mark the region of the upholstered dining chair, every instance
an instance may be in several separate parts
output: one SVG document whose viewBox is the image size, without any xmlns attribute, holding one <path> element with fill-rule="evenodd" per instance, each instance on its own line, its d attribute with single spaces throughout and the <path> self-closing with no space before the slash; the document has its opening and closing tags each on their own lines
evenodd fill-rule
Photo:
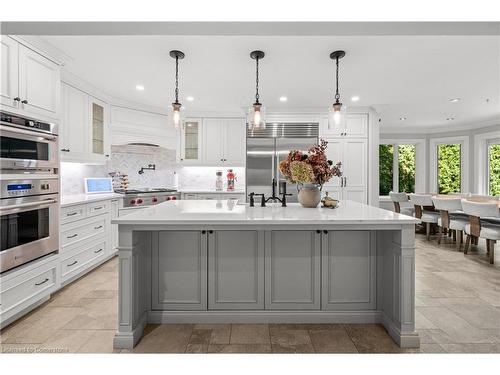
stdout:
<svg viewBox="0 0 500 375">
<path fill-rule="evenodd" d="M 435 211 L 433 204 L 431 195 L 415 194 L 410 194 L 410 203 L 414 206 L 415 212 L 415 217 L 421 220 L 421 222 L 425 224 L 426 232 L 426 237 L 429 242 L 430 239 L 431 225 L 437 225 L 439 217 L 439 213 Z"/>
<path fill-rule="evenodd" d="M 462 240 L 463 242 L 463 232 L 469 221 L 464 215 L 460 198 L 445 198 L 433 197 L 432 201 L 436 210 L 440 211 L 440 217 L 438 220 L 439 233 L 438 244 L 441 244 L 442 234 L 444 229 L 453 231 L 456 242 L 457 250 L 460 251 Z"/>
<path fill-rule="evenodd" d="M 464 253 L 467 254 L 470 242 L 472 237 L 478 238 L 480 237 L 486 239 L 487 251 L 491 265 L 494 263 L 494 246 L 497 240 L 500 240 L 500 225 L 496 225 L 482 219 L 492 219 L 500 217 L 498 205 L 494 202 L 474 202 L 463 199 L 461 203 L 464 212 L 469 215 L 469 222 L 465 227 L 465 232 L 467 235 L 466 241 L 464 249 Z"/>
<path fill-rule="evenodd" d="M 410 205 L 409 199 L 407 193 L 403 192 L 399 193 L 396 193 L 391 191 L 390 193 L 389 191 L 389 196 L 394 205 L 394 211 L 408 216 L 414 216 L 415 211 L 414 207 Z"/>
</svg>

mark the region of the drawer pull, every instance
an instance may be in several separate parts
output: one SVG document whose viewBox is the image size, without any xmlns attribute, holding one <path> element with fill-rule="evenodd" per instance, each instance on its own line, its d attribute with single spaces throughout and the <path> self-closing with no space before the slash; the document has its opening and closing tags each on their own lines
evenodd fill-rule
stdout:
<svg viewBox="0 0 500 375">
<path fill-rule="evenodd" d="M 72 213 L 67 213 L 66 216 L 73 216 L 77 214 L 79 212 L 70 212 Z"/>
<path fill-rule="evenodd" d="M 93 252 L 95 253 L 96 253 L 96 254 L 101 252 L 103 249 L 101 249 L 103 248 L 99 249 Z"/>
<path fill-rule="evenodd" d="M 35 283 L 35 286 L 38 286 L 43 284 L 49 281 L 49 278 L 45 278 L 45 280 L 41 282 L 37 283 Z"/>
<path fill-rule="evenodd" d="M 102 228 L 104 226 L 100 225 L 96 227 L 93 228 L 97 230 L 98 229 Z"/>
<path fill-rule="evenodd" d="M 67 264 L 68 267 L 72 266 L 78 263 L 79 262 L 75 260 L 73 263 L 69 264 Z"/>
<path fill-rule="evenodd" d="M 103 206 L 98 206 L 100 207 L 95 207 L 94 210 L 99 210 L 105 207 Z"/>
<path fill-rule="evenodd" d="M 75 235 L 67 236 L 67 240 L 68 239 L 74 238 L 78 236 L 78 234 L 73 234 Z"/>
</svg>

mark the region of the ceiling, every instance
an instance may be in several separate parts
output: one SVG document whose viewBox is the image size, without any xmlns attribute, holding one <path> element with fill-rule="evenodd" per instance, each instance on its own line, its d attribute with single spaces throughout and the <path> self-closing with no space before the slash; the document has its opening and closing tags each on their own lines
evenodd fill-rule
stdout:
<svg viewBox="0 0 500 375">
<path fill-rule="evenodd" d="M 328 57 L 333 50 L 342 49 L 347 52 L 340 64 L 340 91 L 343 102 L 349 106 L 371 106 L 381 115 L 383 128 L 407 128 L 410 133 L 416 127 L 429 127 L 470 124 L 487 121 L 500 117 L 500 45 L 498 35 L 398 36 L 303 36 L 223 35 L 73 36 L 60 36 L 50 35 L 42 38 L 71 57 L 64 68 L 116 98 L 166 109 L 173 100 L 174 82 L 174 61 L 169 55 L 170 49 L 181 49 L 187 56 L 180 63 L 180 100 L 188 111 L 232 112 L 241 111 L 253 102 L 255 82 L 255 63 L 249 57 L 249 52 L 259 48 L 267 54 L 261 62 L 260 90 L 261 100 L 270 110 L 283 111 L 328 107 L 333 101 L 334 79 L 334 63 Z M 352 103 L 350 98 L 355 95 L 361 98 L 356 104 Z M 144 85 L 145 91 L 136 91 L 136 84 Z M 288 102 L 279 102 L 279 96 L 287 96 Z M 187 102 L 186 96 L 193 96 L 195 101 Z M 453 103 L 448 100 L 457 97 L 462 100 Z"/>
</svg>

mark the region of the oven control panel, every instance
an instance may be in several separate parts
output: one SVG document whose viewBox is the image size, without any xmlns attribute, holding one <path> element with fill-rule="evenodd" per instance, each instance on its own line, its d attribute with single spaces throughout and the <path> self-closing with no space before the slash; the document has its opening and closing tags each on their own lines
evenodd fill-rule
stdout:
<svg viewBox="0 0 500 375">
<path fill-rule="evenodd" d="M 59 179 L 49 179 L 45 180 L 39 179 L 41 180 L 5 180 L 1 181 L 1 198 L 14 198 L 28 196 L 45 194 L 52 193 L 57 193 L 59 190 Z"/>
</svg>

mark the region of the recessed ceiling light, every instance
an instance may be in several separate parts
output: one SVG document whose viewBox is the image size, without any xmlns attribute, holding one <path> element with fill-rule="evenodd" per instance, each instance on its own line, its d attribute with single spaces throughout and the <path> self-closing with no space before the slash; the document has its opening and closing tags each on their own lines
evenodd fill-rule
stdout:
<svg viewBox="0 0 500 375">
<path fill-rule="evenodd" d="M 404 116 L 403 116 L 399 118 L 401 121 L 404 121 L 408 118 Z"/>
<path fill-rule="evenodd" d="M 358 96 L 352 96 L 351 99 L 352 102 L 356 102 L 359 101 L 360 97 Z"/>
<path fill-rule="evenodd" d="M 136 89 L 139 91 L 144 91 L 145 89 L 146 88 L 142 85 L 138 84 L 137 86 L 136 84 Z"/>
<path fill-rule="evenodd" d="M 286 102 L 287 101 L 287 97 L 286 96 L 282 96 L 278 99 L 282 102 Z"/>
<path fill-rule="evenodd" d="M 194 97 L 192 96 L 188 96 L 187 95 L 186 100 L 192 102 L 190 101 L 194 101 Z"/>
<path fill-rule="evenodd" d="M 452 98 L 448 100 L 451 102 L 457 102 L 461 100 L 460 98 Z"/>
<path fill-rule="evenodd" d="M 452 117 L 449 117 L 445 119 L 448 121 L 452 121 L 456 118 Z"/>
</svg>

